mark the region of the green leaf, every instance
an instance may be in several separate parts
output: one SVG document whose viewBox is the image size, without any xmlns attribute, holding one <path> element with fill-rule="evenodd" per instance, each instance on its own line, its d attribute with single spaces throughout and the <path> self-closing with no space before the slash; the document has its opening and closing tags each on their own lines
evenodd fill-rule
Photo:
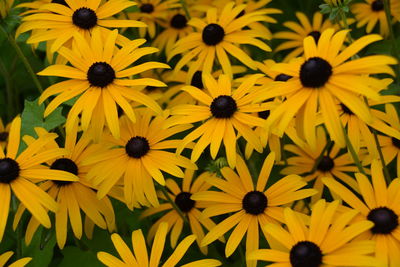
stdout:
<svg viewBox="0 0 400 267">
<path fill-rule="evenodd" d="M 36 267 L 49 266 L 53 256 L 53 250 L 56 244 L 56 239 L 54 233 L 46 244 L 43 246 L 40 245 L 41 241 L 41 237 L 43 229 L 43 227 L 40 227 L 33 237 L 32 241 L 29 246 L 26 246 L 24 240 L 20 240 L 19 242 L 23 243 L 22 249 L 22 253 L 24 257 L 32 257 L 32 260 L 29 265 L 31 267 Z"/>
<path fill-rule="evenodd" d="M 44 108 L 45 110 L 44 104 L 40 105 L 38 103 L 38 98 L 37 100 L 31 101 L 25 100 L 24 109 L 21 117 L 22 121 L 21 132 L 21 136 L 26 135 L 36 136 L 34 129 L 36 127 L 42 127 L 49 131 L 52 130 L 61 125 L 65 122 L 65 117 L 62 116 L 62 109 L 60 106 L 45 118 L 44 117 Z"/>
<path fill-rule="evenodd" d="M 95 253 L 96 252 L 88 251 L 83 251 L 76 247 L 74 247 L 68 246 L 70 247 L 66 247 L 62 250 L 63 258 L 58 266 L 61 267 L 72 267 L 70 266 L 79 267 L 95 267 L 100 266 L 98 267 L 104 266 L 99 262 Z"/>
</svg>

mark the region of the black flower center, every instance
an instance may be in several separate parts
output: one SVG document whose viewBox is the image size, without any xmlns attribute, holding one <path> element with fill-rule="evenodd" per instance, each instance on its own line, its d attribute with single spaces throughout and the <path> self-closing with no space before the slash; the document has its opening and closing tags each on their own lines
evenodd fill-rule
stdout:
<svg viewBox="0 0 400 267">
<path fill-rule="evenodd" d="M 327 172 L 333 169 L 334 165 L 334 163 L 333 159 L 328 156 L 323 156 L 323 157 L 319 163 L 317 167 L 317 169 L 323 172 Z"/>
<path fill-rule="evenodd" d="M 371 8 L 372 10 L 376 12 L 378 12 L 384 10 L 384 4 L 382 0 L 377 0 L 373 2 L 372 1 Z"/>
<path fill-rule="evenodd" d="M 379 207 L 381 208 L 376 208 L 370 211 L 367 217 L 367 219 L 373 222 L 374 224 L 373 228 L 370 230 L 375 234 L 387 234 L 391 233 L 394 229 L 396 229 L 399 223 L 398 222 L 398 217 L 394 212 L 394 211 L 386 207 Z"/>
<path fill-rule="evenodd" d="M 140 6 L 140 8 L 141 12 L 150 14 L 151 13 L 154 11 L 154 6 L 152 4 L 148 3 L 146 4 L 144 4 Z"/>
<path fill-rule="evenodd" d="M 2 158 L 4 159 L 0 159 L 0 183 L 9 183 L 19 177 L 20 169 L 19 164 L 14 160 L 10 158 Z"/>
<path fill-rule="evenodd" d="M 3 142 L 6 141 L 9 135 L 9 133 L 4 131 L 5 132 L 0 132 L 0 142 L 3 141 Z"/>
<path fill-rule="evenodd" d="M 263 118 L 261 119 L 266 119 L 268 118 L 270 114 L 270 110 L 266 110 L 264 111 L 258 112 L 258 117 Z"/>
<path fill-rule="evenodd" d="M 221 95 L 214 99 L 210 107 L 211 112 L 215 118 L 230 118 L 237 110 L 237 105 L 235 100 L 230 96 L 225 95 Z"/>
<path fill-rule="evenodd" d="M 340 105 L 344 113 L 350 115 L 354 115 L 354 114 L 347 106 L 342 103 L 340 103 Z"/>
<path fill-rule="evenodd" d="M 68 158 L 60 158 L 53 162 L 51 166 L 50 165 L 50 169 L 60 170 L 65 171 L 71 173 L 75 175 L 78 175 L 78 167 L 74 161 Z M 61 186 L 67 185 L 73 183 L 70 181 L 61 181 L 53 180 L 53 181 L 56 185 Z"/>
<path fill-rule="evenodd" d="M 68 7 L 68 5 L 65 0 L 52 0 L 51 3 L 54 3 L 63 5 Z"/>
<path fill-rule="evenodd" d="M 391 139 L 393 145 L 399 149 L 400 149 L 400 140 L 393 137 Z"/>
<path fill-rule="evenodd" d="M 322 256 L 323 258 L 322 252 L 318 245 L 312 242 L 308 241 L 302 241 L 297 243 L 297 244 L 293 246 L 290 252 L 290 261 L 292 266 L 295 267 L 317 267 L 322 265 Z"/>
<path fill-rule="evenodd" d="M 95 62 L 89 69 L 87 73 L 87 78 L 89 82 L 92 86 L 101 87 L 101 88 L 105 87 L 111 83 L 112 83 L 116 76 L 115 77 L 115 73 L 114 69 L 107 63 L 105 62 Z"/>
<path fill-rule="evenodd" d="M 146 155 L 150 148 L 148 140 L 144 137 L 139 136 L 135 136 L 130 139 L 127 143 L 125 147 L 126 153 L 131 157 L 136 158 L 140 158 L 145 155 Z"/>
<path fill-rule="evenodd" d="M 202 35 L 202 39 L 204 43 L 211 46 L 215 46 L 216 45 L 222 41 L 225 35 L 224 29 L 219 25 L 214 23 L 210 23 L 212 24 L 208 24 L 203 30 Z"/>
<path fill-rule="evenodd" d="M 314 38 L 315 42 L 315 43 L 319 43 L 318 42 L 320 38 L 321 34 L 319 31 L 313 31 L 309 33 L 308 36 L 312 36 Z"/>
<path fill-rule="evenodd" d="M 188 192 L 180 192 L 177 196 L 176 194 L 175 201 L 176 205 L 178 206 L 181 211 L 186 213 L 190 211 L 195 205 L 195 201 L 190 198 L 192 194 Z"/>
<path fill-rule="evenodd" d="M 248 213 L 255 215 L 257 215 L 263 213 L 266 208 L 268 204 L 268 200 L 264 193 L 263 193 L 259 191 L 252 191 L 247 193 L 244 197 L 242 201 L 242 206 L 244 210 Z"/>
<path fill-rule="evenodd" d="M 282 73 L 282 74 L 277 75 L 274 80 L 277 81 L 285 82 L 292 78 L 292 76 L 288 75 Z"/>
<path fill-rule="evenodd" d="M 193 76 L 191 80 L 191 84 L 189 85 L 196 87 L 200 89 L 203 89 L 204 87 L 202 79 L 202 71 L 196 71 Z"/>
<path fill-rule="evenodd" d="M 315 88 L 322 87 L 329 79 L 332 74 L 332 66 L 325 60 L 318 57 L 314 57 L 307 60 L 301 67 L 300 74 L 300 78 L 301 82 L 304 87 L 310 87 Z"/>
<path fill-rule="evenodd" d="M 96 13 L 92 9 L 84 7 L 77 9 L 73 14 L 72 18 L 73 24 L 74 24 L 79 27 L 87 30 L 93 28 L 97 23 L 97 17 Z"/>
<path fill-rule="evenodd" d="M 187 20 L 185 16 L 181 14 L 177 14 L 173 16 L 170 22 L 171 27 L 172 27 L 176 29 L 182 29 L 186 27 L 187 25 Z"/>
</svg>

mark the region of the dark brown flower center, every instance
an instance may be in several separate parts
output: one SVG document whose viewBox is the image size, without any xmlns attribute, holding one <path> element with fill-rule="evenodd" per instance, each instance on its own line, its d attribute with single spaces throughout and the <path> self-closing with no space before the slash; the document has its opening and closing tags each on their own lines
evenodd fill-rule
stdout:
<svg viewBox="0 0 400 267">
<path fill-rule="evenodd" d="M 302 241 L 297 243 L 297 244 L 293 246 L 290 252 L 290 262 L 293 267 L 318 267 L 322 265 L 322 256 L 323 258 L 322 252 L 318 245 L 312 242 L 308 241 Z"/>
<path fill-rule="evenodd" d="M 324 86 L 329 79 L 332 74 L 332 66 L 325 60 L 321 58 L 317 57 L 313 57 L 308 59 L 301 67 L 300 74 L 300 78 L 301 82 L 304 87 L 318 88 Z"/>
<path fill-rule="evenodd" d="M 176 29 L 182 29 L 186 27 L 187 25 L 187 20 L 185 16 L 181 14 L 177 14 L 173 16 L 170 22 L 171 27 L 172 27 Z"/>
<path fill-rule="evenodd" d="M 237 110 L 237 105 L 235 100 L 230 96 L 225 95 L 221 95 L 214 99 L 210 107 L 211 112 L 215 118 L 229 118 L 233 116 L 233 115 Z"/>
<path fill-rule="evenodd" d="M 50 169 L 60 170 L 65 171 L 71 173 L 75 175 L 78 175 L 78 167 L 74 161 L 68 158 L 60 158 L 53 162 L 51 166 L 50 165 Z M 72 183 L 74 182 L 68 181 L 61 181 L 53 180 L 54 183 L 59 186 L 64 186 Z"/>
<path fill-rule="evenodd" d="M 378 12 L 384 10 L 384 2 L 381 0 L 377 0 L 373 2 L 372 1 L 371 8 L 372 10 L 376 12 Z"/>
<path fill-rule="evenodd" d="M 147 154 L 150 149 L 149 143 L 147 139 L 144 137 L 139 136 L 135 136 L 130 139 L 127 143 L 125 147 L 126 153 L 131 157 L 136 158 L 140 158 Z"/>
<path fill-rule="evenodd" d="M 148 3 L 146 4 L 144 4 L 140 6 L 140 8 L 141 12 L 150 14 L 151 13 L 154 11 L 154 6 L 152 4 Z"/>
<path fill-rule="evenodd" d="M 323 157 L 319 163 L 317 167 L 317 169 L 323 172 L 327 172 L 333 169 L 334 167 L 334 162 L 332 158 L 328 156 L 323 156 Z"/>
<path fill-rule="evenodd" d="M 96 13 L 92 9 L 84 7 L 77 9 L 73 14 L 72 18 L 73 24 L 74 24 L 79 27 L 87 30 L 93 28 L 97 23 L 97 18 L 98 20 Z"/>
<path fill-rule="evenodd" d="M 242 201 L 242 206 L 244 210 L 248 213 L 255 215 L 257 215 L 263 213 L 265 209 L 266 209 L 268 204 L 268 200 L 264 193 L 263 193 L 259 191 L 252 191 L 247 193 L 244 197 Z"/>
<path fill-rule="evenodd" d="M 104 62 L 95 62 L 89 69 L 87 73 L 87 78 L 89 82 L 92 86 L 104 88 L 105 87 L 113 82 L 116 76 L 115 77 L 115 72 L 114 70 L 108 63 Z"/>
<path fill-rule="evenodd" d="M 399 223 L 398 222 L 398 217 L 394 212 L 394 211 L 386 207 L 379 207 L 381 208 L 376 208 L 370 211 L 367 217 L 367 219 L 373 222 L 375 226 L 370 230 L 375 234 L 389 234 L 398 227 Z"/>
<path fill-rule="evenodd" d="M 192 194 L 188 192 L 180 192 L 177 196 L 176 194 L 175 201 L 176 205 L 178 206 L 181 211 L 186 213 L 190 211 L 195 205 L 195 201 L 190 198 Z"/>
<path fill-rule="evenodd" d="M 220 25 L 213 23 L 209 24 L 203 29 L 202 35 L 202 39 L 204 43 L 210 46 L 214 46 L 221 42 L 223 39 L 225 35 L 225 31 L 224 30 Z"/>
<path fill-rule="evenodd" d="M 7 184 L 18 178 L 20 173 L 20 168 L 18 163 L 14 160 L 10 158 L 2 158 L 4 159 L 0 159 L 0 183 L 5 183 Z"/>
</svg>

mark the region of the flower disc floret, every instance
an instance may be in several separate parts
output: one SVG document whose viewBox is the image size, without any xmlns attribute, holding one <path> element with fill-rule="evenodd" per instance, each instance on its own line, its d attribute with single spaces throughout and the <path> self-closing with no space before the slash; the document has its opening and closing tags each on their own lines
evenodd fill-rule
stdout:
<svg viewBox="0 0 400 267">
<path fill-rule="evenodd" d="M 242 201 L 242 206 L 244 210 L 248 213 L 255 215 L 257 215 L 263 213 L 266 208 L 268 204 L 268 200 L 264 193 L 263 193 L 259 191 L 252 191 L 247 193 L 244 197 Z"/>
<path fill-rule="evenodd" d="M 214 46 L 218 44 L 224 39 L 225 33 L 224 29 L 219 25 L 214 23 L 210 23 L 212 24 L 208 24 L 203 30 L 202 35 L 202 39 L 204 43 L 210 46 Z"/>
<path fill-rule="evenodd" d="M 10 158 L 2 158 L 4 159 L 0 159 L 0 183 L 5 183 L 7 184 L 18 178 L 20 172 L 20 168 L 18 163 L 14 160 Z"/>
<path fill-rule="evenodd" d="M 203 89 L 204 87 L 202 79 L 202 71 L 196 71 L 191 80 L 191 84 L 189 85 L 196 87 L 200 89 Z"/>
<path fill-rule="evenodd" d="M 144 4 L 140 6 L 140 8 L 141 12 L 150 14 L 151 13 L 154 11 L 154 6 L 152 4 L 146 3 L 148 4 Z"/>
<path fill-rule="evenodd" d="M 375 226 L 370 230 L 375 234 L 389 234 L 398 227 L 399 223 L 398 222 L 398 217 L 394 212 L 393 210 L 386 207 L 379 207 L 381 208 L 376 208 L 370 211 L 367 217 L 367 219 L 373 222 Z"/>
<path fill-rule="evenodd" d="M 333 169 L 334 167 L 334 162 L 332 158 L 328 156 L 323 156 L 323 157 L 319 163 L 317 167 L 317 169 L 323 172 L 327 172 Z"/>
<path fill-rule="evenodd" d="M 150 149 L 149 143 L 147 139 L 144 137 L 139 136 L 135 136 L 130 139 L 127 143 L 125 147 L 126 153 L 131 157 L 136 158 L 140 158 L 147 154 Z"/>
<path fill-rule="evenodd" d="M 186 27 L 187 25 L 187 20 L 185 16 L 181 14 L 177 14 L 173 16 L 170 22 L 171 27 L 172 27 L 176 29 L 182 29 Z"/>
<path fill-rule="evenodd" d="M 317 267 L 322 265 L 322 254 L 321 250 L 318 245 L 312 242 L 308 241 L 302 241 L 297 243 L 297 244 L 293 246 L 290 252 L 290 262 L 293 267 Z"/>
<path fill-rule="evenodd" d="M 374 0 L 376 1 L 372 2 L 371 7 L 372 10 L 376 12 L 378 12 L 384 10 L 384 4 L 382 0 Z"/>
<path fill-rule="evenodd" d="M 225 95 L 221 95 L 214 99 L 210 107 L 211 112 L 215 118 L 228 118 L 232 117 L 235 112 L 237 111 L 237 106 L 236 102 L 231 96 Z"/>
<path fill-rule="evenodd" d="M 180 192 L 177 196 L 176 194 L 175 201 L 176 205 L 178 206 L 181 211 L 186 213 L 190 211 L 195 205 L 195 201 L 191 199 L 191 196 L 192 194 L 188 192 Z"/>
<path fill-rule="evenodd" d="M 314 57 L 309 59 L 301 66 L 300 73 L 300 79 L 303 86 L 306 87 L 318 88 L 324 86 L 328 81 L 332 74 L 332 66 L 325 60 L 319 57 Z"/>
<path fill-rule="evenodd" d="M 97 25 L 97 21 L 98 19 L 96 13 L 92 9 L 84 7 L 78 9 L 73 13 L 72 18 L 73 24 L 74 24 L 80 28 L 87 30 L 92 28 Z"/>
<path fill-rule="evenodd" d="M 89 69 L 87 73 L 87 78 L 89 82 L 92 86 L 100 87 L 103 88 L 112 83 L 116 77 L 114 69 L 107 63 L 105 62 L 95 62 Z"/>
</svg>

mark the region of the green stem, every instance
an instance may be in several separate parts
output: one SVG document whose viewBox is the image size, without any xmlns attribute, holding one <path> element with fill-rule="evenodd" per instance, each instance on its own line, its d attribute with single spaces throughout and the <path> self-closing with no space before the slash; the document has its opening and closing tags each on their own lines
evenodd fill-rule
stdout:
<svg viewBox="0 0 400 267">
<path fill-rule="evenodd" d="M 164 187 L 165 186 L 160 186 L 160 189 L 164 195 L 167 199 L 168 201 L 178 213 L 179 215 L 185 223 L 188 223 L 188 221 L 185 215 L 176 204 L 174 200 L 172 200 L 167 191 Z"/>
<path fill-rule="evenodd" d="M 389 35 L 391 40 L 392 46 L 392 53 L 395 58 L 400 59 L 399 51 L 398 48 L 394 33 L 392 24 L 391 17 L 390 1 L 388 0 L 384 0 L 384 7 L 386 18 L 386 20 L 388 24 L 389 31 Z M 396 79 L 399 84 L 400 82 L 400 65 L 398 64 L 397 63 L 395 67 L 396 69 Z"/>
<path fill-rule="evenodd" d="M 357 167 L 360 173 L 366 175 L 366 174 L 362 166 L 360 159 L 359 159 L 357 154 L 349 138 L 345 129 L 342 124 L 342 128 L 346 143 L 348 150 L 350 153 L 353 159 L 353 160 Z"/>
<path fill-rule="evenodd" d="M 188 20 L 192 19 L 191 18 L 191 16 L 187 5 L 185 0 L 180 0 L 181 5 Z"/>
<path fill-rule="evenodd" d="M 41 94 L 43 92 L 43 88 L 41 84 L 32 67 L 14 38 L 7 32 L 3 26 L 4 25 L 0 25 L 0 30 L 2 33 L 7 39 L 11 45 L 14 49 L 17 55 L 22 62 L 33 81 L 36 87 Z"/>
</svg>

